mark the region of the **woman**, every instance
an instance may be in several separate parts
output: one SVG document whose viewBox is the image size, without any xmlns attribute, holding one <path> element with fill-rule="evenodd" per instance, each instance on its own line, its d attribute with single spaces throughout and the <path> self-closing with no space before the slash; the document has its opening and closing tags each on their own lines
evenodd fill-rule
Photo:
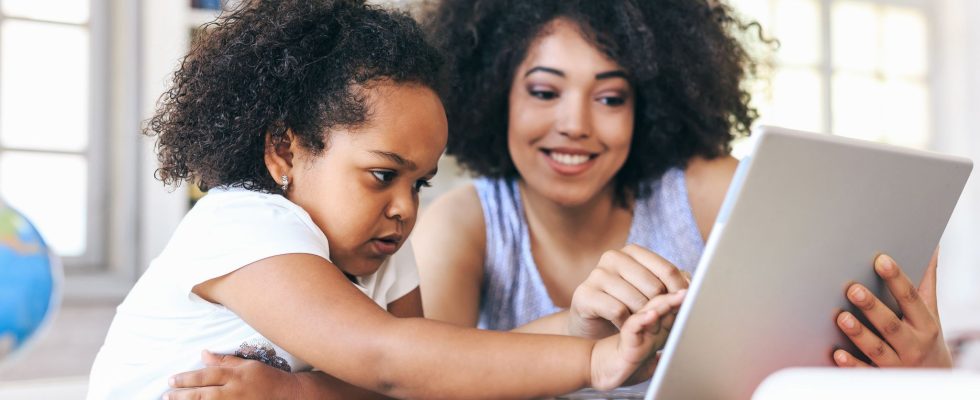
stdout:
<svg viewBox="0 0 980 400">
<path fill-rule="evenodd" d="M 671 0 L 598 2 L 588 1 L 456 1 L 442 2 L 427 15 L 429 33 L 449 53 L 455 80 L 446 102 L 451 132 L 447 152 L 481 178 L 436 200 L 422 217 L 416 232 L 415 245 L 426 317 L 469 326 L 597 337 L 609 334 L 647 299 L 659 293 L 687 287 L 677 271 L 693 272 L 738 162 L 729 154 L 733 133 L 747 135 L 756 114 L 741 83 L 753 65 L 744 48 L 730 33 L 755 26 L 740 24 L 725 5 L 709 1 Z M 884 336 L 878 336 L 845 311 L 838 316 L 838 325 L 876 366 L 952 366 L 942 338 L 935 301 L 935 259 L 917 291 L 891 258 L 879 257 L 873 266 L 900 300 L 906 319 L 899 319 L 859 284 L 848 288 L 847 296 Z M 840 349 L 833 356 L 840 366 L 869 365 Z"/>
</svg>

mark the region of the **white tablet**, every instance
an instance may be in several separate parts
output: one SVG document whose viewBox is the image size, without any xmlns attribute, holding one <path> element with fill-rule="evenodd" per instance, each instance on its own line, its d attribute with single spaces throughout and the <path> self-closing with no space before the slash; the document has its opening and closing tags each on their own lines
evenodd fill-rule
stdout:
<svg viewBox="0 0 980 400">
<path fill-rule="evenodd" d="M 713 229 L 646 396 L 650 399 L 748 399 L 762 380 L 780 368 L 834 365 L 831 356 L 836 347 L 856 351 L 834 322 L 841 308 L 862 315 L 845 300 L 845 288 L 858 281 L 876 292 L 883 299 L 892 299 L 871 266 L 876 254 L 889 253 L 915 282 L 919 282 L 973 167 L 968 159 L 839 137 L 764 127 L 756 131 L 752 153 L 741 161 Z"/>
</svg>

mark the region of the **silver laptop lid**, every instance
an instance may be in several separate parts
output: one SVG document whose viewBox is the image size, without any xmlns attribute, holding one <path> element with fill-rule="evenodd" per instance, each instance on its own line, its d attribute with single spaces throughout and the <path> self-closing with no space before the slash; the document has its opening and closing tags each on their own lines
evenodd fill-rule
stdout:
<svg viewBox="0 0 980 400">
<path fill-rule="evenodd" d="M 647 395 L 647 399 L 748 399 L 758 384 L 772 372 L 790 366 L 833 366 L 831 355 L 834 348 L 854 349 L 846 337 L 836 328 L 835 318 L 841 309 L 850 309 L 843 292 L 851 282 L 861 282 L 880 295 L 885 289 L 872 270 L 872 259 L 881 252 L 891 255 L 914 281 L 919 280 L 940 238 L 972 168 L 971 160 L 834 136 L 763 127 L 754 134 L 754 150 L 740 164 L 713 229 Z"/>
</svg>

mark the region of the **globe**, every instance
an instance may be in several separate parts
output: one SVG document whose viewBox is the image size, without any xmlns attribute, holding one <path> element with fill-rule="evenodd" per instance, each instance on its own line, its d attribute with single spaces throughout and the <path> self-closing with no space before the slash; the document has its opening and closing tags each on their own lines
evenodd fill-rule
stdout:
<svg viewBox="0 0 980 400">
<path fill-rule="evenodd" d="M 62 274 L 60 262 L 52 253 L 35 227 L 22 214 L 0 202 L 0 362 L 13 359 L 17 355 L 21 353 L 40 337 L 43 330 L 50 322 L 59 305 Z"/>
</svg>

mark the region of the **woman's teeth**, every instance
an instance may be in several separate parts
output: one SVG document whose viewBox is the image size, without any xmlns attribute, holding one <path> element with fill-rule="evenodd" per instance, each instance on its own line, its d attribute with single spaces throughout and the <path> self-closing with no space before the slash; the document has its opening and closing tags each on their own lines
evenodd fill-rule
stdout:
<svg viewBox="0 0 980 400">
<path fill-rule="evenodd" d="M 576 154 L 568 154 L 553 152 L 548 153 L 549 157 L 561 164 L 568 165 L 577 165 L 582 164 L 586 162 L 590 159 L 590 155 Z"/>
</svg>

